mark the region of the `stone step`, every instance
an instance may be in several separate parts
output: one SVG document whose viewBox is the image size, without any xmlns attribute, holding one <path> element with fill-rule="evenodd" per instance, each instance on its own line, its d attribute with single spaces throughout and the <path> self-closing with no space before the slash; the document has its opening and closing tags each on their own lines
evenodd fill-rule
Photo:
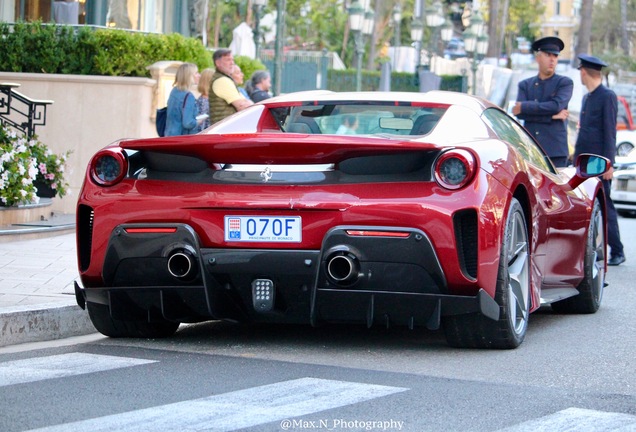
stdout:
<svg viewBox="0 0 636 432">
<path fill-rule="evenodd" d="M 50 210 L 51 204 L 51 199 L 41 199 L 39 204 L 31 204 L 12 207 L 0 207 L 0 242 L 18 241 L 68 233 L 75 230 L 75 214 L 54 213 Z"/>
</svg>

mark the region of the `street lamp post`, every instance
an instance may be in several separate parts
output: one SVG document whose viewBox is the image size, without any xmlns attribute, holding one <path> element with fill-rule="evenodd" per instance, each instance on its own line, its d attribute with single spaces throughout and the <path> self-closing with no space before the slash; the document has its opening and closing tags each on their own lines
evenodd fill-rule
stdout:
<svg viewBox="0 0 636 432">
<path fill-rule="evenodd" d="M 423 23 L 415 16 L 411 24 L 411 38 L 414 44 L 416 51 L 416 57 L 415 80 L 415 84 L 419 86 L 419 74 L 421 67 L 421 52 L 423 29 Z"/>
<path fill-rule="evenodd" d="M 356 90 L 361 91 L 361 68 L 362 56 L 364 53 L 364 49 L 362 39 L 362 31 L 364 23 L 364 10 L 360 3 L 356 0 L 351 6 L 349 10 L 349 20 L 350 30 L 353 32 L 355 45 L 356 65 Z"/>
<path fill-rule="evenodd" d="M 254 33 L 255 51 L 255 59 L 260 59 L 260 48 L 261 36 L 260 21 L 262 10 L 267 3 L 267 0 L 253 0 L 253 5 L 255 17 L 255 29 Z"/>
<path fill-rule="evenodd" d="M 364 36 L 372 34 L 374 25 L 374 15 L 373 11 L 368 9 L 368 1 L 365 1 L 364 6 L 357 0 L 349 7 L 349 25 L 354 37 L 356 62 L 356 91 L 361 91 L 362 81 L 362 60 L 365 52 L 364 43 Z"/>
<path fill-rule="evenodd" d="M 401 45 L 401 34 L 400 23 L 401 25 L 402 12 L 400 3 L 396 3 L 393 9 L 393 17 L 395 26 L 394 39 L 394 70 L 397 69 L 398 61 L 398 49 Z"/>
<path fill-rule="evenodd" d="M 452 24 L 453 23 L 447 22 L 441 27 L 441 32 L 440 30 L 442 40 L 445 44 L 446 47 L 446 44 L 453 38 L 454 34 L 454 28 Z"/>
<path fill-rule="evenodd" d="M 402 15 L 401 5 L 398 3 L 396 3 L 393 9 L 393 17 L 395 25 L 394 42 L 395 47 L 401 46 L 401 32 L 400 27 Z"/>
<path fill-rule="evenodd" d="M 464 36 L 465 49 L 468 53 L 472 53 L 471 63 L 472 79 L 472 94 L 475 95 L 477 88 L 477 73 L 479 60 L 479 56 L 482 56 L 486 54 L 488 46 L 488 38 L 484 33 L 484 21 L 478 11 L 474 11 L 470 21 L 470 25 Z"/>
<path fill-rule="evenodd" d="M 282 90 L 282 76 L 283 66 L 284 46 L 285 24 L 284 18 L 286 7 L 286 0 L 277 0 L 277 4 L 276 9 L 277 13 L 276 24 L 276 41 L 275 45 L 274 72 L 272 87 L 274 95 L 280 95 Z"/>
<path fill-rule="evenodd" d="M 432 70 L 432 58 L 433 54 L 436 50 L 437 44 L 437 29 L 446 22 L 443 12 L 443 8 L 441 2 L 437 0 L 434 4 L 426 8 L 426 21 L 427 25 L 431 30 L 431 34 L 429 42 L 428 61 L 428 66 L 429 70 Z"/>
</svg>

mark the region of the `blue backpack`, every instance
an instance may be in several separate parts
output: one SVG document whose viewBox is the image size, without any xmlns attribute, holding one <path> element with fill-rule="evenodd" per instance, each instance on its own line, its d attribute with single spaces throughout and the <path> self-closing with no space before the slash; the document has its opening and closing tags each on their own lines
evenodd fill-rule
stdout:
<svg viewBox="0 0 636 432">
<path fill-rule="evenodd" d="M 167 107 L 156 109 L 156 127 L 157 133 L 159 137 L 165 137 L 165 132 L 167 117 Z M 185 106 L 187 100 L 190 93 L 187 93 L 184 99 L 182 109 L 183 110 Z"/>
<path fill-rule="evenodd" d="M 164 107 L 156 110 L 156 126 L 157 134 L 161 137 L 165 136 L 165 131 L 167 115 L 167 107 Z"/>
</svg>

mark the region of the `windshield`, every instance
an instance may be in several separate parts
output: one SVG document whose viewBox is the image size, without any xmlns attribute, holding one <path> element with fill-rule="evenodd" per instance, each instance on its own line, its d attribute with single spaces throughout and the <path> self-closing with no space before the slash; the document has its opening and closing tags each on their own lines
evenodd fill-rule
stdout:
<svg viewBox="0 0 636 432">
<path fill-rule="evenodd" d="M 365 135 L 382 134 L 405 135 L 425 135 L 431 131 L 445 112 L 445 108 L 397 105 L 388 103 L 382 104 L 373 102 L 373 104 L 361 103 L 349 104 L 343 103 L 323 105 L 299 106 L 284 108 L 275 108 L 277 120 L 284 132 L 311 134 L 346 134 Z"/>
</svg>

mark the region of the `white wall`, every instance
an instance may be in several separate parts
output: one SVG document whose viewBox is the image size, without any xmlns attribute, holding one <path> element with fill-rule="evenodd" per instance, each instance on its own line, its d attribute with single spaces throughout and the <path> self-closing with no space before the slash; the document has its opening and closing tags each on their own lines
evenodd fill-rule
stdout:
<svg viewBox="0 0 636 432">
<path fill-rule="evenodd" d="M 64 198 L 55 198 L 51 210 L 66 213 L 75 213 L 76 202 L 88 162 L 93 154 L 101 148 L 120 138 L 157 137 L 154 122 L 154 111 L 156 104 L 153 100 L 156 84 L 155 80 L 139 78 L 17 73 L 0 72 L 0 82 L 8 82 L 22 84 L 16 90 L 29 98 L 39 100 L 52 100 L 53 104 L 47 107 L 46 126 L 37 126 L 36 133 L 42 142 L 47 144 L 55 154 L 72 150 L 68 165 L 68 180 L 70 184 L 70 193 Z"/>
</svg>

